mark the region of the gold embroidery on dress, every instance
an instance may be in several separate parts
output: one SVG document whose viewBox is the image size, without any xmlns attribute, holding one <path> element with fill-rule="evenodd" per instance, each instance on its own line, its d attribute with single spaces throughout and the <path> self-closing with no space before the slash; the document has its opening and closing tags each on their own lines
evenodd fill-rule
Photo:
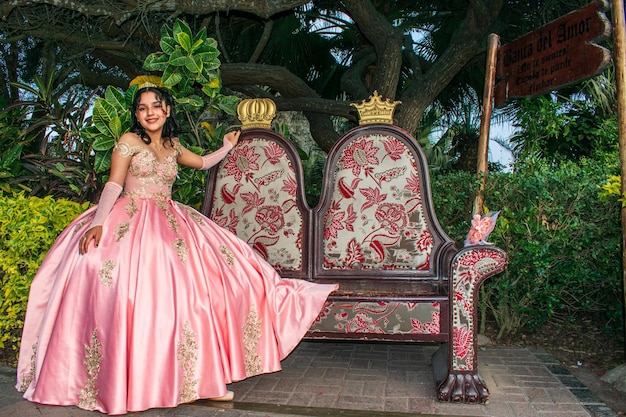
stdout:
<svg viewBox="0 0 626 417">
<path fill-rule="evenodd" d="M 121 142 L 122 143 L 116 143 L 113 149 L 114 151 L 118 151 L 122 157 L 129 157 L 139 152 L 144 148 L 140 146 L 132 146 L 132 148 L 129 144 Z"/>
<path fill-rule="evenodd" d="M 116 227 L 115 236 L 114 238 L 116 242 L 119 242 L 125 235 L 130 229 L 130 223 L 128 222 L 124 222 L 122 223 L 117 225 Z"/>
<path fill-rule="evenodd" d="M 106 286 L 110 288 L 112 281 L 112 272 L 116 265 L 116 260 L 107 260 L 103 262 L 102 267 L 98 273 L 98 277 L 101 283 Z"/>
<path fill-rule="evenodd" d="M 74 235 L 76 235 L 81 228 L 87 223 L 91 221 L 91 219 L 85 219 L 77 224 L 74 229 L 73 234 Z"/>
<path fill-rule="evenodd" d="M 224 255 L 226 262 L 229 266 L 233 266 L 235 262 L 235 258 L 233 253 L 227 246 L 223 245 L 222 244 L 219 248 L 220 252 Z"/>
<path fill-rule="evenodd" d="M 95 384 L 100 371 L 100 366 L 102 359 L 102 345 L 98 339 L 97 334 L 97 329 L 94 329 L 91 337 L 90 346 L 85 345 L 85 350 L 86 354 L 83 362 L 86 368 L 88 376 L 85 387 L 80 392 L 78 406 L 81 408 L 92 411 L 95 410 L 96 402 L 96 398 L 98 394 L 98 390 L 95 388 Z"/>
<path fill-rule="evenodd" d="M 174 240 L 173 245 L 174 248 L 182 263 L 186 263 L 188 250 L 184 240 L 182 238 L 178 238 Z"/>
<path fill-rule="evenodd" d="M 180 207 L 187 211 L 192 219 L 201 225 L 205 225 L 205 221 L 202 215 L 191 207 L 188 206 L 180 203 L 177 203 L 179 207 Z"/>
<path fill-rule="evenodd" d="M 258 318 L 256 306 L 252 306 L 252 308 L 246 319 L 243 329 L 245 356 L 244 364 L 245 363 L 246 374 L 248 377 L 262 373 L 262 358 L 257 354 L 257 349 L 261 336 L 261 322 Z"/>
<path fill-rule="evenodd" d="M 127 214 L 131 217 L 133 217 L 139 210 L 136 203 L 135 199 L 131 196 L 128 203 L 125 206 L 125 210 Z"/>
<path fill-rule="evenodd" d="M 32 352 L 30 360 L 30 367 L 28 373 L 22 375 L 22 382 L 18 391 L 25 392 L 30 385 L 34 378 L 35 372 L 35 361 L 38 343 L 37 342 L 32 345 Z"/>
<path fill-rule="evenodd" d="M 142 190 L 140 191 L 132 190 L 134 191 L 125 191 L 122 196 L 128 197 L 132 199 L 150 199 L 158 201 L 164 203 L 170 200 L 170 195 L 165 193 L 160 192 L 154 193 L 148 193 Z"/>
<path fill-rule="evenodd" d="M 166 201 L 164 201 L 156 200 L 155 202 L 158 208 L 162 210 L 164 213 L 167 219 L 169 227 L 177 234 L 178 234 L 178 225 L 175 217 L 171 212 L 169 209 L 169 206 Z"/>
<path fill-rule="evenodd" d="M 189 321 L 185 321 L 182 338 L 178 343 L 177 358 L 182 368 L 182 374 L 183 382 L 179 396 L 179 403 L 191 402 L 197 398 L 197 391 L 196 386 L 199 380 L 195 378 L 195 370 L 197 359 L 198 344 L 196 340 L 196 334 L 191 328 Z"/>
</svg>

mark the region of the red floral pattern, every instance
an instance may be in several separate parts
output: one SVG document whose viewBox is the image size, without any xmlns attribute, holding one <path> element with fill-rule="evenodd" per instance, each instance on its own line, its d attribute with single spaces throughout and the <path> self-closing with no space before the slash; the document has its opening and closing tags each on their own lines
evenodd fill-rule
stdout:
<svg viewBox="0 0 626 417">
<path fill-rule="evenodd" d="M 460 252 L 453 263 L 452 270 L 452 292 L 451 303 L 453 343 L 451 349 L 452 369 L 456 371 L 475 371 L 476 344 L 474 338 L 476 331 L 474 320 L 476 305 L 475 299 L 477 290 L 484 279 L 502 269 L 506 264 L 506 259 L 502 253 L 488 248 L 469 248 Z"/>
<path fill-rule="evenodd" d="M 379 149 L 374 147 L 374 144 L 370 141 L 360 140 L 355 142 L 348 148 L 344 152 L 339 161 L 344 167 L 344 168 L 352 171 L 353 176 L 358 177 L 363 169 L 367 171 L 371 170 L 371 165 L 376 165 L 380 162 L 376 156 Z"/>
<path fill-rule="evenodd" d="M 211 218 L 220 225 L 227 228 L 250 245 L 278 270 L 302 270 L 302 262 L 303 214 L 296 204 L 297 186 L 295 171 L 284 149 L 274 142 L 263 139 L 242 139 L 221 163 L 217 177 L 216 189 L 221 191 L 213 195 Z"/>
<path fill-rule="evenodd" d="M 333 176 L 335 182 L 330 204 L 324 215 L 323 247 L 325 251 L 323 265 L 324 269 L 401 269 L 428 270 L 430 266 L 430 256 L 435 242 L 428 228 L 422 204 L 420 172 L 412 153 L 403 142 L 391 136 L 379 135 L 366 135 L 355 139 L 342 150 Z"/>
<path fill-rule="evenodd" d="M 436 302 L 426 303 L 418 303 L 402 301 L 388 302 L 328 301 L 316 321 L 311 328 L 310 332 L 370 333 L 383 335 L 440 334 L 440 303 Z"/>
</svg>

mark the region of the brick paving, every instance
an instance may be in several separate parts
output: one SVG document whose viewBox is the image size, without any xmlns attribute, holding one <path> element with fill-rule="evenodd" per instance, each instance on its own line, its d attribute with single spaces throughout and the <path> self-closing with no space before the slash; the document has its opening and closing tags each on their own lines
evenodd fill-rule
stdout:
<svg viewBox="0 0 626 417">
<path fill-rule="evenodd" d="M 387 417 L 408 416 L 538 417 L 617 417 L 614 413 L 551 356 L 542 349 L 488 346 L 479 349 L 479 371 L 491 392 L 491 401 L 485 405 L 473 405 L 441 403 L 436 400 L 430 358 L 438 346 L 406 343 L 303 341 L 283 363 L 283 371 L 255 377 L 233 384 L 229 388 L 235 391 L 235 401 L 231 403 L 216 403 L 204 400 L 170 409 L 155 409 L 126 415 L 141 417 L 229 417 L 339 416 L 348 417 L 381 416 Z M 0 368 L 0 417 L 67 417 L 100 416 L 100 413 L 81 410 L 75 407 L 44 406 L 25 401 L 14 389 L 14 368 Z"/>
</svg>

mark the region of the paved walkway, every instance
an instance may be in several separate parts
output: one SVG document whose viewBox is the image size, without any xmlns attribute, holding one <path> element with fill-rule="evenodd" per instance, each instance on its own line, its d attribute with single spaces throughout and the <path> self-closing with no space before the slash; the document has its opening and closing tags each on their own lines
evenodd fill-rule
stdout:
<svg viewBox="0 0 626 417">
<path fill-rule="evenodd" d="M 472 405 L 441 403 L 436 400 L 430 358 L 437 346 L 400 343 L 332 342 L 305 341 L 283 362 L 283 372 L 254 377 L 230 386 L 235 392 L 235 401 L 231 403 L 217 403 L 204 400 L 170 409 L 156 409 L 126 415 L 138 417 L 233 417 L 337 416 L 350 417 L 380 416 L 384 417 L 427 416 L 526 417 L 617 417 L 614 413 L 551 356 L 542 349 L 511 347 L 482 347 L 479 351 L 479 371 L 491 392 L 491 401 L 485 405 Z M 71 407 L 42 406 L 25 401 L 14 389 L 14 368 L 0 368 L 0 417 L 94 417 L 102 414 Z"/>
</svg>

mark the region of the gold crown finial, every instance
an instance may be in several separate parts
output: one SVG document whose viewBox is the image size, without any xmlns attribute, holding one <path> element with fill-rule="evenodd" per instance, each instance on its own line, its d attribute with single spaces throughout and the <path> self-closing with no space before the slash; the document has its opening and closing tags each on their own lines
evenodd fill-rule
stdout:
<svg viewBox="0 0 626 417">
<path fill-rule="evenodd" d="M 268 98 L 255 98 L 253 99 L 246 99 L 239 102 L 237 109 L 238 117 L 242 124 L 241 129 L 242 130 L 253 128 L 262 128 L 271 129 L 271 125 L 273 120 L 276 115 L 276 107 L 274 102 Z"/>
<path fill-rule="evenodd" d="M 352 106 L 356 107 L 359 114 L 359 125 L 380 123 L 385 124 L 393 124 L 393 114 L 396 105 L 401 104 L 401 101 L 396 101 L 392 102 L 388 99 L 384 102 L 376 89 L 368 101 L 363 100 L 360 104 L 351 103 Z"/>
</svg>

